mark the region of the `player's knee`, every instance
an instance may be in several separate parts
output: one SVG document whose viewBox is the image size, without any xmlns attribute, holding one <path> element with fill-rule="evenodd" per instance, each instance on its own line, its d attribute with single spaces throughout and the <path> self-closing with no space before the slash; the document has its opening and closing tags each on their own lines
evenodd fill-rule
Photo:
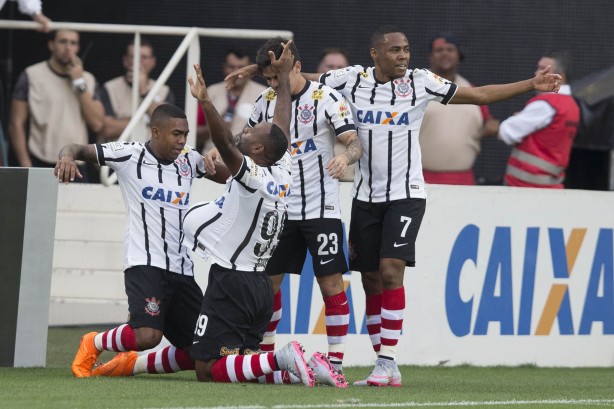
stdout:
<svg viewBox="0 0 614 409">
<path fill-rule="evenodd" d="M 342 277 L 340 273 L 329 275 L 327 276 L 317 277 L 317 281 L 319 285 L 321 292 L 324 297 L 329 297 L 340 293 L 344 291 L 344 286 Z"/>
<path fill-rule="evenodd" d="M 162 332 L 158 330 L 151 328 L 138 328 L 135 332 L 136 343 L 140 350 L 145 350 L 153 348 L 157 346 L 161 342 L 162 338 Z"/>
<path fill-rule="evenodd" d="M 210 361 L 206 362 L 205 361 L 195 360 L 195 369 L 197 381 L 202 382 L 208 382 L 213 381 L 211 374 L 211 368 L 214 361 Z"/>
<path fill-rule="evenodd" d="M 380 269 L 381 277 L 383 288 L 389 289 L 398 288 L 403 285 L 404 272 L 406 264 L 404 260 L 388 258 L 383 258 L 380 262 Z"/>
<path fill-rule="evenodd" d="M 381 275 L 379 271 L 374 271 L 370 272 L 362 272 L 361 275 L 362 284 L 365 292 L 367 295 L 371 295 L 378 294 L 382 292 L 382 279 Z"/>
</svg>

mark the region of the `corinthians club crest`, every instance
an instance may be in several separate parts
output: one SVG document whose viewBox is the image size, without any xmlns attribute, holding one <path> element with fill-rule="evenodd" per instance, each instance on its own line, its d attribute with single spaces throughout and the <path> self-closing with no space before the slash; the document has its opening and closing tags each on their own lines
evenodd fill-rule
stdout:
<svg viewBox="0 0 614 409">
<path fill-rule="evenodd" d="M 309 104 L 305 104 L 304 106 L 298 106 L 298 110 L 299 112 L 297 118 L 298 120 L 304 124 L 307 124 L 313 121 L 314 117 L 314 112 L 313 114 L 314 106 L 309 106 Z"/>
<path fill-rule="evenodd" d="M 145 298 L 147 303 L 145 307 L 145 312 L 150 315 L 155 317 L 159 315 L 160 313 L 160 306 L 161 301 L 155 299 L 157 298 L 151 296 L 151 300 L 150 298 Z"/>
<path fill-rule="evenodd" d="M 179 172 L 180 175 L 184 177 L 189 177 L 190 173 L 190 167 L 187 162 L 187 158 L 185 157 L 179 157 L 175 160 L 175 164 L 177 165 Z"/>
<path fill-rule="evenodd" d="M 408 79 L 401 78 L 394 81 L 395 87 L 395 93 L 398 97 L 402 97 L 403 98 L 408 96 L 412 94 L 413 91 L 411 87 L 411 81 L 412 80 Z"/>
</svg>

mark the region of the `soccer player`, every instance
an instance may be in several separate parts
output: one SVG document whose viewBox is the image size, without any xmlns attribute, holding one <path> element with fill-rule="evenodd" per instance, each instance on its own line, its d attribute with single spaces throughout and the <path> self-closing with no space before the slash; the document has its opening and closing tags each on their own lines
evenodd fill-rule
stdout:
<svg viewBox="0 0 614 409">
<path fill-rule="evenodd" d="M 151 118 L 151 139 L 145 144 L 134 142 L 114 142 L 106 144 L 86 145 L 70 144 L 61 149 L 54 173 L 61 182 L 68 183 L 81 176 L 75 161 L 82 160 L 109 166 L 117 173 L 128 216 L 124 245 L 125 282 L 130 318 L 126 324 L 101 333 L 91 332 L 83 336 L 72 365 L 74 377 L 89 377 L 96 360 L 103 350 L 120 352 L 145 350 L 158 346 L 164 334 L 171 344 L 156 353 L 154 362 L 138 361 L 139 366 L 145 372 L 175 372 L 181 370 L 194 369 L 194 363 L 186 349 L 192 345 L 192 337 L 202 298 L 202 291 L 194 279 L 193 262 L 186 247 L 180 243 L 182 220 L 188 208 L 193 179 L 205 176 L 204 162 L 201 155 L 193 149 L 185 145 L 188 132 L 188 124 L 184 111 L 172 105 L 166 104 L 156 107 Z M 137 360 L 136 351 L 122 356 L 135 364 Z M 167 363 L 163 368 L 156 368 L 155 361 Z M 221 170 L 218 176 L 224 177 Z"/>
<path fill-rule="evenodd" d="M 301 61 L 296 45 L 291 46 L 294 64 L 289 76 L 292 99 L 292 115 L 290 127 L 293 178 L 288 199 L 288 219 L 284 225 L 277 248 L 266 267 L 267 274 L 272 277 L 274 292 L 274 312 L 261 346 L 262 351 L 274 351 L 276 329 L 282 314 L 281 292 L 280 288 L 285 273 L 301 274 L 308 248 L 313 258 L 313 268 L 324 300 L 326 328 L 329 347 L 327 357 L 315 352 L 309 363 L 312 368 L 323 369 L 332 364 L 335 369 L 333 377 L 315 375 L 319 379 L 335 379 L 333 386 L 342 387 L 348 386 L 342 374 L 342 363 L 349 321 L 349 308 L 342 275 L 348 268 L 343 248 L 343 234 L 338 193 L 339 185 L 337 178 L 343 176 L 348 165 L 356 162 L 362 153 L 352 116 L 344 97 L 331 88 L 319 83 L 306 80 L 301 76 Z M 269 39 L 259 50 L 256 57 L 258 70 L 271 86 L 258 97 L 248 123 L 248 128 L 274 119 L 272 113 L 276 106 L 278 80 L 268 55 L 269 50 L 280 56 L 282 49 L 282 38 Z M 218 155 L 216 151 L 212 151 L 205 156 L 207 171 L 215 172 L 213 165 Z M 346 152 L 334 156 L 334 139 L 344 142 Z"/>
<path fill-rule="evenodd" d="M 213 142 L 223 161 L 233 176 L 227 183 L 225 193 L 214 201 L 195 205 L 187 213 L 184 222 L 186 245 L 203 258 L 210 257 L 212 262 L 207 289 L 196 326 L 191 354 L 196 359 L 196 373 L 198 381 L 245 382 L 281 370 L 289 371 L 307 386 L 314 386 L 314 375 L 304 359 L 302 348 L 295 340 L 276 352 L 257 353 L 262 336 L 272 314 L 273 287 L 264 270 L 268 261 L 278 244 L 285 218 L 287 190 L 292 180 L 289 131 L 290 121 L 290 84 L 288 75 L 293 65 L 290 40 L 279 55 L 268 52 L 272 71 L 279 83 L 272 123 L 264 122 L 252 128 L 246 128 L 236 144 L 231 133 L 209 98 L 200 68 L 196 65 L 196 80 L 189 79 L 192 95 L 198 99 L 209 124 Z"/>
<path fill-rule="evenodd" d="M 415 266 L 415 242 L 425 209 L 426 197 L 418 136 L 422 119 L 428 102 L 486 105 L 533 90 L 557 92 L 562 78 L 556 74 L 550 74 L 550 67 L 538 71 L 534 78 L 514 83 L 476 87 L 459 87 L 425 69 L 409 69 L 409 41 L 403 32 L 392 26 L 382 26 L 372 34 L 370 53 L 375 67 L 354 66 L 321 74 L 302 74 L 312 81 L 318 79 L 346 97 L 354 115 L 363 151 L 354 180 L 349 245 L 350 268 L 361 272 L 366 298 L 367 327 L 374 349 L 378 355 L 374 368 L 366 379 L 354 385 L 401 386 L 401 376 L 396 363 L 396 348 L 401 332 L 405 305 L 404 276 L 405 266 Z M 251 66 L 230 75 L 227 79 L 231 85 L 234 77 L 254 75 L 257 67 Z"/>
</svg>

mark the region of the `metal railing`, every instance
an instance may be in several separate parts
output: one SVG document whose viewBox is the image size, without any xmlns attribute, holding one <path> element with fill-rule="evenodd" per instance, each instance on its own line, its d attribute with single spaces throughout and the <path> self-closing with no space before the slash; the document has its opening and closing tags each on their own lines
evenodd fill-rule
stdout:
<svg viewBox="0 0 614 409">
<path fill-rule="evenodd" d="M 66 29 L 81 32 L 96 32 L 120 34 L 134 34 L 133 78 L 139 78 L 141 35 L 185 36 L 184 38 L 171 58 L 166 65 L 143 101 L 138 105 L 139 91 L 137 82 L 133 80 L 132 97 L 132 110 L 133 114 L 128 124 L 117 141 L 125 141 L 139 122 L 161 87 L 165 84 L 183 56 L 187 53 L 187 72 L 191 72 L 192 65 L 200 61 L 200 37 L 247 39 L 266 39 L 277 36 L 284 38 L 293 38 L 293 32 L 281 30 L 265 30 L 222 28 L 179 27 L 163 26 L 75 23 L 53 22 L 48 26 L 52 30 Z M 192 97 L 186 79 L 185 92 L 185 110 L 190 130 L 196 130 L 197 114 L 196 100 Z M 39 28 L 38 23 L 27 21 L 0 20 L 0 29 L 35 30 Z M 116 173 L 109 175 L 109 167 L 101 167 L 101 182 L 107 186 L 114 184 L 117 179 Z M 196 131 L 189 133 L 188 144 L 195 147 Z"/>
</svg>

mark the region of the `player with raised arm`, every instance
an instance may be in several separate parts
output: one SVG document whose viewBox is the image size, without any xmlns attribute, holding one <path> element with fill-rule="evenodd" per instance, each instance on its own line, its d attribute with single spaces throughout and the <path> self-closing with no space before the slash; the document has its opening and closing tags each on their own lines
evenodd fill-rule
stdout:
<svg viewBox="0 0 614 409">
<path fill-rule="evenodd" d="M 250 381 L 279 370 L 289 371 L 307 386 L 314 386 L 314 375 L 304 359 L 302 347 L 295 340 L 276 352 L 258 353 L 260 341 L 272 314 L 273 289 L 271 281 L 265 273 L 267 263 L 276 246 L 285 219 L 287 190 L 292 180 L 289 132 L 290 120 L 290 86 L 288 76 L 293 64 L 289 40 L 278 59 L 273 53 L 269 53 L 271 64 L 278 79 L 277 102 L 272 123 L 266 122 L 245 130 L 236 144 L 230 131 L 214 107 L 208 95 L 200 67 L 195 65 L 196 79 L 189 79 L 192 95 L 199 100 L 209 124 L 213 142 L 221 157 L 233 176 L 228 180 L 224 194 L 212 202 L 196 204 L 188 212 L 184 220 L 184 243 L 201 257 L 210 258 L 212 263 L 208 284 L 196 326 L 191 354 L 196 361 L 196 373 L 198 381 L 235 382 Z"/>
<path fill-rule="evenodd" d="M 343 244 L 343 230 L 340 211 L 338 178 L 343 176 L 348 165 L 356 162 L 362 153 L 352 116 L 344 97 L 331 88 L 319 83 L 306 80 L 301 76 L 301 61 L 297 47 L 293 45 L 291 49 L 294 59 L 294 64 L 289 76 L 292 99 L 292 115 L 290 133 L 292 143 L 293 177 L 288 203 L 288 217 L 280 237 L 280 242 L 265 269 L 272 279 L 275 293 L 274 300 L 274 312 L 261 345 L 262 351 L 274 351 L 276 329 L 282 314 L 282 294 L 280 288 L 285 273 L 301 274 L 307 250 L 312 254 L 314 272 L 324 300 L 326 328 L 329 347 L 327 357 L 316 352 L 309 361 L 319 383 L 330 381 L 331 386 L 344 387 L 348 385 L 342 374 L 342 363 L 349 321 L 349 305 L 344 289 L 342 274 L 348 270 Z M 276 91 L 278 80 L 267 53 L 271 51 L 280 56 L 282 49 L 282 38 L 271 38 L 261 46 L 256 57 L 259 72 L 267 81 L 270 86 L 257 99 L 247 126 L 253 127 L 262 122 L 271 122 L 277 101 Z M 208 171 L 215 172 L 212 167 L 218 154 L 214 149 L 204 156 Z M 334 142 L 335 138 L 345 144 L 346 151 L 338 155 L 334 155 Z M 288 378 L 281 376 L 278 381 Z"/>
<path fill-rule="evenodd" d="M 370 53 L 375 67 L 352 66 L 322 74 L 303 74 L 307 79 L 317 80 L 337 90 L 346 97 L 352 109 L 363 151 L 354 180 L 349 244 L 350 268 L 361 272 L 366 298 L 367 327 L 374 349 L 378 355 L 375 367 L 366 379 L 354 385 L 401 386 L 401 375 L 396 362 L 396 347 L 401 334 L 405 305 L 404 274 L 406 266 L 415 266 L 415 242 L 426 206 L 426 197 L 418 136 L 423 116 L 428 102 L 486 105 L 534 90 L 558 92 L 561 76 L 550 73 L 550 67 L 537 72 L 534 78 L 514 83 L 476 87 L 459 87 L 425 69 L 409 69 L 409 43 L 404 33 L 392 26 L 382 26 L 372 34 Z M 257 71 L 254 65 L 227 76 L 230 86 L 236 76 L 251 76 Z"/>
</svg>

